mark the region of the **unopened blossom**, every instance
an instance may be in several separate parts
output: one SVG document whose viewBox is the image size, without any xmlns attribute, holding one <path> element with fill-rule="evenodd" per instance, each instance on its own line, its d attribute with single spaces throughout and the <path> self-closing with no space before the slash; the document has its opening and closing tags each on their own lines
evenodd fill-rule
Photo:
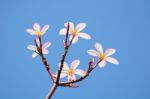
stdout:
<svg viewBox="0 0 150 99">
<path fill-rule="evenodd" d="M 89 63 L 90 68 L 94 68 L 94 64 L 95 60 L 94 57 Z"/>
<path fill-rule="evenodd" d="M 40 37 L 45 34 L 48 29 L 49 29 L 49 25 L 47 24 L 48 25 L 43 25 L 45 26 L 41 29 L 40 30 L 40 25 L 38 23 L 34 23 L 33 28 L 34 29 L 26 29 L 26 33 L 27 32 L 31 35 L 38 35 L 36 36 Z"/>
<path fill-rule="evenodd" d="M 112 48 L 107 49 L 104 53 L 103 50 L 103 49 L 101 44 L 99 43 L 95 43 L 95 49 L 97 50 L 92 50 L 92 49 L 87 51 L 88 53 L 89 54 L 95 57 L 97 57 L 102 61 L 98 64 L 100 68 L 102 68 L 106 66 L 106 61 L 111 63 L 114 64 L 119 64 L 118 60 L 112 57 L 109 56 L 113 55 L 116 51 L 116 49 Z"/>
<path fill-rule="evenodd" d="M 66 22 L 64 25 L 66 28 L 61 29 L 59 33 L 61 35 L 66 35 L 67 31 L 67 27 L 69 23 L 69 32 L 70 36 L 69 40 L 72 40 L 72 38 L 74 38 L 73 41 L 72 42 L 73 44 L 77 42 L 78 42 L 78 38 L 80 37 L 84 39 L 91 39 L 91 36 L 86 33 L 82 32 L 82 30 L 86 27 L 86 23 L 80 23 L 76 25 L 78 26 L 74 27 L 74 24 L 71 22 Z"/>
<path fill-rule="evenodd" d="M 86 72 L 80 69 L 77 69 L 78 65 L 79 67 L 80 61 L 81 60 L 74 60 L 71 64 L 70 68 L 66 62 L 64 62 L 62 71 L 60 77 L 61 78 L 68 77 L 68 81 L 75 81 L 76 80 L 76 76 L 74 75 L 78 75 L 83 77 L 86 73 Z M 60 67 L 60 64 L 59 65 Z M 57 75 L 56 74 L 56 76 L 57 76 Z"/>
<path fill-rule="evenodd" d="M 33 45 L 28 45 L 27 48 L 28 49 L 32 51 L 33 51 L 32 58 L 35 58 L 39 53 L 37 47 Z M 42 53 L 44 54 L 48 54 L 48 49 L 47 49 L 51 44 L 51 42 L 46 42 L 42 47 Z M 36 41 L 39 48 L 40 46 L 40 44 L 39 39 L 36 39 Z"/>
</svg>

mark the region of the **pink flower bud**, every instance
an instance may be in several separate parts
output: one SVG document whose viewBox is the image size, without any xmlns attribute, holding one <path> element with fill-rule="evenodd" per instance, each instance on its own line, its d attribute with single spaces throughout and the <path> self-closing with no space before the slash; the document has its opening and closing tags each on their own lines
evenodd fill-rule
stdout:
<svg viewBox="0 0 150 99">
<path fill-rule="evenodd" d="M 95 62 L 94 57 L 89 63 L 90 68 L 94 68 L 94 60 Z"/>
</svg>

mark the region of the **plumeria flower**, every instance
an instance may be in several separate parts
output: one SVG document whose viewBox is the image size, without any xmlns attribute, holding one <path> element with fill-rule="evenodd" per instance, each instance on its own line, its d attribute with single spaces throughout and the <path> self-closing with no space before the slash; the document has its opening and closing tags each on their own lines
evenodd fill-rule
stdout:
<svg viewBox="0 0 150 99">
<path fill-rule="evenodd" d="M 86 23 L 80 23 L 76 25 L 78 26 L 74 27 L 74 24 L 71 22 L 66 22 L 64 25 L 66 28 L 61 29 L 59 33 L 61 35 L 66 35 L 68 23 L 70 28 L 69 29 L 70 38 L 68 39 L 70 40 L 74 37 L 73 41 L 72 42 L 73 44 L 77 42 L 78 42 L 78 38 L 80 37 L 84 39 L 91 39 L 91 36 L 85 33 L 81 32 L 86 26 Z"/>
<path fill-rule="evenodd" d="M 40 37 L 45 34 L 48 29 L 49 29 L 49 25 L 48 24 L 46 25 L 41 29 L 40 30 L 40 25 L 38 23 L 34 23 L 33 28 L 34 29 L 26 29 L 26 33 L 27 32 L 31 35 L 38 35 L 36 36 Z"/>
<path fill-rule="evenodd" d="M 80 64 L 80 60 L 74 60 L 71 64 L 70 68 L 66 62 L 64 62 L 63 68 L 61 73 L 60 78 L 64 78 L 64 77 L 68 76 L 68 81 L 75 81 L 76 80 L 76 76 L 74 75 L 78 75 L 83 77 L 86 73 L 86 72 L 80 69 L 77 69 L 78 65 Z M 59 65 L 60 67 L 60 64 Z M 56 75 L 57 77 L 57 74 Z"/>
<path fill-rule="evenodd" d="M 32 51 L 34 51 L 32 55 L 32 58 L 35 58 L 39 53 L 37 47 L 33 45 L 28 45 L 27 48 L 28 49 Z M 43 54 L 48 54 L 48 50 L 47 49 L 51 44 L 51 42 L 47 42 L 42 46 L 42 50 Z M 40 46 L 40 44 L 39 39 L 36 39 L 36 41 L 39 48 Z"/>
<path fill-rule="evenodd" d="M 97 50 L 90 50 L 86 51 L 89 52 L 87 53 L 95 57 L 97 57 L 102 61 L 98 64 L 100 68 L 102 68 L 106 66 L 106 61 L 111 63 L 114 64 L 119 64 L 119 62 L 117 61 L 118 60 L 112 57 L 109 57 L 112 55 L 117 51 L 113 48 L 111 48 L 107 49 L 103 54 L 103 49 L 101 44 L 97 43 L 95 43 L 95 49 Z"/>
</svg>

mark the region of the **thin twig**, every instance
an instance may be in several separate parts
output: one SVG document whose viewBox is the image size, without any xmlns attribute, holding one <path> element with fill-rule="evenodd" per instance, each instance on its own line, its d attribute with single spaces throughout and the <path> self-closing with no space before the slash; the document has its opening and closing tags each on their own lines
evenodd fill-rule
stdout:
<svg viewBox="0 0 150 99">
<path fill-rule="evenodd" d="M 69 30 L 70 24 L 68 23 L 67 25 L 67 29 L 65 41 L 65 47 L 68 46 L 68 40 Z"/>
<path fill-rule="evenodd" d="M 88 77 L 88 76 L 98 65 L 101 61 L 102 60 L 98 61 L 95 65 L 94 68 L 89 68 L 84 76 L 77 79 L 78 80 L 64 82 L 59 83 L 60 86 L 69 86 L 71 84 L 79 82 L 83 80 Z M 90 66 L 89 65 L 89 67 L 90 67 Z"/>
<path fill-rule="evenodd" d="M 34 41 L 36 46 L 39 54 L 45 67 L 51 78 L 54 83 L 55 81 L 55 79 L 52 71 L 51 70 L 49 65 L 45 57 L 44 56 L 43 52 L 42 51 L 42 45 L 41 38 L 38 38 L 40 42 L 40 48 L 38 45 L 35 39 Z"/>
<path fill-rule="evenodd" d="M 67 43 L 69 31 L 70 26 L 69 28 L 69 22 L 67 26 L 67 30 L 66 33 L 67 31 L 65 41 L 66 46 L 65 44 L 64 54 L 62 55 L 61 64 L 58 70 L 58 76 L 57 74 L 56 84 L 59 84 L 60 75 L 62 70 L 65 59 L 68 52 L 68 50 L 70 46 L 69 47 Z"/>
<path fill-rule="evenodd" d="M 65 42 L 64 49 L 64 54 L 62 55 L 61 64 L 58 70 L 58 74 L 56 80 L 56 82 L 54 82 L 52 87 L 49 92 L 46 99 L 50 99 L 54 93 L 56 89 L 59 85 L 60 76 L 63 66 L 66 56 L 68 52 L 68 50 L 70 46 L 68 46 L 67 42 L 68 44 L 67 40 L 68 41 L 69 27 L 69 23 L 68 22 L 67 28 L 65 41 L 64 44 Z"/>
<path fill-rule="evenodd" d="M 94 70 L 101 61 L 101 60 L 96 63 L 94 67 L 93 64 L 94 66 L 93 62 L 92 65 L 89 61 L 89 66 L 87 71 L 85 75 L 84 76 L 77 79 L 78 80 L 73 81 L 59 82 L 60 80 L 61 70 L 62 72 L 64 62 L 67 55 L 69 49 L 72 44 L 73 41 L 75 37 L 75 35 L 73 35 L 71 40 L 68 45 L 68 41 L 69 29 L 70 27 L 69 22 L 67 26 L 66 37 L 64 43 L 64 54 L 62 56 L 60 66 L 58 69 L 57 73 L 57 77 L 55 78 L 51 70 L 49 65 L 48 64 L 46 59 L 43 54 L 42 50 L 42 46 L 41 37 L 39 37 L 40 45 L 40 46 L 39 48 L 35 39 L 35 41 L 37 48 L 38 51 L 40 56 L 41 56 L 42 61 L 46 68 L 50 76 L 53 81 L 53 85 L 50 90 L 46 98 L 47 99 L 51 99 L 52 96 L 56 90 L 58 86 L 66 87 L 75 88 L 80 87 L 73 84 L 81 81 L 88 77 L 90 73 Z"/>
</svg>

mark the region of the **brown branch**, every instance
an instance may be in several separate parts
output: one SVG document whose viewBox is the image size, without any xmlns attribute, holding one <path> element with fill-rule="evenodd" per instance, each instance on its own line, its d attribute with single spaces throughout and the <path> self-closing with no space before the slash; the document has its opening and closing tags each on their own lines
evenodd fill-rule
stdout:
<svg viewBox="0 0 150 99">
<path fill-rule="evenodd" d="M 68 50 L 70 46 L 69 47 L 67 43 L 69 31 L 70 26 L 69 28 L 69 24 L 68 22 L 67 28 L 65 41 L 64 52 L 63 56 L 62 54 L 61 64 L 58 70 L 58 76 L 57 74 L 56 84 L 59 84 L 59 81 L 61 73 L 65 59 L 68 52 Z"/>
<path fill-rule="evenodd" d="M 45 67 L 51 78 L 54 83 L 55 81 L 54 75 L 50 68 L 49 64 L 48 64 L 46 59 L 43 54 L 41 55 L 40 55 L 43 63 Z"/>
<path fill-rule="evenodd" d="M 57 85 L 58 84 L 54 83 L 47 96 L 46 95 L 46 99 L 50 99 L 54 93 L 57 87 Z"/>
<path fill-rule="evenodd" d="M 58 74 L 55 82 L 54 83 L 47 96 L 46 99 L 50 99 L 54 93 L 56 89 L 59 85 L 60 76 L 63 66 L 66 56 L 68 52 L 68 50 L 70 46 L 68 46 L 68 41 L 69 27 L 70 27 L 69 24 L 69 22 L 67 26 L 66 36 L 64 44 L 64 54 L 62 55 L 61 64 L 58 70 Z"/>
<path fill-rule="evenodd" d="M 55 79 L 52 71 L 51 70 L 49 65 L 45 57 L 44 56 L 44 55 L 42 51 L 42 46 L 41 37 L 38 38 L 40 42 L 40 46 L 39 47 L 37 43 L 35 39 L 34 41 L 35 41 L 36 48 L 37 46 L 38 53 L 40 56 L 45 67 L 51 78 L 54 83 L 55 81 Z"/>
<path fill-rule="evenodd" d="M 95 67 L 94 64 L 95 63 L 89 62 L 89 66 L 87 71 L 85 75 L 84 76 L 77 79 L 78 80 L 73 81 L 59 82 L 62 69 L 63 69 L 63 65 L 69 49 L 72 44 L 72 43 L 74 39 L 75 35 L 73 35 L 71 40 L 68 45 L 68 41 L 69 29 L 70 27 L 68 22 L 67 28 L 66 35 L 66 37 L 64 43 L 64 54 L 62 55 L 60 67 L 59 67 L 57 72 L 58 72 L 57 76 L 55 79 L 53 72 L 52 72 L 48 63 L 45 57 L 44 56 L 43 52 L 42 51 L 42 44 L 41 37 L 38 37 L 38 38 L 40 42 L 40 46 L 39 47 L 37 43 L 35 39 L 35 42 L 36 46 L 39 54 L 41 57 L 43 63 L 50 76 L 53 81 L 53 85 L 50 90 L 47 96 L 46 95 L 46 99 L 51 99 L 52 96 L 56 90 L 58 86 L 66 87 L 75 88 L 80 87 L 75 85 L 74 84 L 83 80 L 87 78 L 89 75 L 97 66 L 101 61 L 101 60 L 95 64 Z"/>
<path fill-rule="evenodd" d="M 68 22 L 67 28 L 65 41 L 65 47 L 68 46 L 68 40 L 69 30 L 70 24 Z"/>
<path fill-rule="evenodd" d="M 65 87 L 74 88 L 78 88 L 80 86 L 73 84 L 65 84 L 67 85 L 63 84 L 65 85 L 60 85 L 58 86 Z"/>
<path fill-rule="evenodd" d="M 101 60 L 97 62 L 93 68 L 93 64 L 90 64 L 89 62 L 89 67 L 86 73 L 83 77 L 81 77 L 74 81 L 70 81 L 64 82 L 59 83 L 59 86 L 68 86 L 69 88 L 70 84 L 73 84 L 81 81 L 88 77 L 91 72 L 96 68 L 101 61 Z"/>
</svg>

